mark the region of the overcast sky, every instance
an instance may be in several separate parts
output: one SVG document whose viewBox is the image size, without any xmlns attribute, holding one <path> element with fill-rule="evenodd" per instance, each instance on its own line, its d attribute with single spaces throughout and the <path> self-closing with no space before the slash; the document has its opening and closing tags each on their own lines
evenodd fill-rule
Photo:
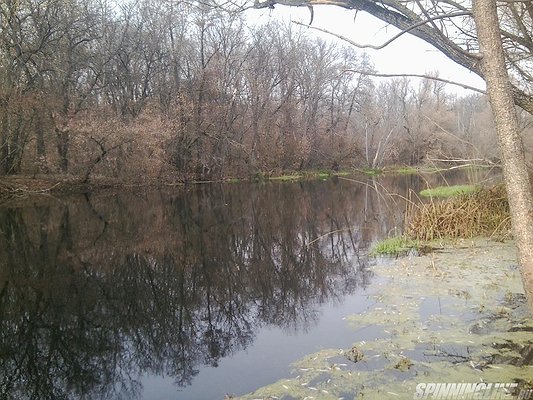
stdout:
<svg viewBox="0 0 533 400">
<path fill-rule="evenodd" d="M 394 73 L 423 74 L 438 71 L 440 77 L 469 85 L 484 90 L 485 86 L 483 80 L 463 67 L 448 59 L 437 50 L 423 41 L 409 34 L 405 34 L 383 49 L 379 50 L 367 49 L 363 50 L 369 55 L 378 73 Z M 349 10 L 334 6 L 314 6 L 313 26 L 323 28 L 346 37 L 355 42 L 361 44 L 381 45 L 399 32 L 396 28 L 387 25 L 381 21 L 366 13 L 359 12 L 354 22 L 355 11 Z M 249 10 L 248 14 L 251 21 L 262 23 L 274 18 L 288 21 L 293 20 L 308 24 L 310 20 L 310 10 L 305 7 L 291 7 L 276 5 L 274 10 Z M 463 95 L 475 93 L 455 86 L 447 85 L 447 92 Z M 311 30 L 311 34 L 323 37 L 329 40 L 336 40 L 333 36 L 321 33 L 315 30 Z"/>
</svg>

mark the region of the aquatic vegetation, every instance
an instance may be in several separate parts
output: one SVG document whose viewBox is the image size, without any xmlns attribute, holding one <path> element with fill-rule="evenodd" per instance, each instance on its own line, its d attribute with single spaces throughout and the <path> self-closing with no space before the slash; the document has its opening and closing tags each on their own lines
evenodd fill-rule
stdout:
<svg viewBox="0 0 533 400">
<path fill-rule="evenodd" d="M 284 175 L 267 178 L 270 180 L 275 181 L 291 181 L 298 180 L 304 177 L 300 174 L 292 174 L 290 175 Z"/>
<path fill-rule="evenodd" d="M 378 242 L 372 249 L 370 253 L 371 256 L 396 256 L 405 255 L 414 249 L 417 250 L 420 244 L 418 241 L 410 239 L 409 237 L 402 235 L 388 238 Z"/>
<path fill-rule="evenodd" d="M 339 176 L 345 176 L 350 175 L 354 172 L 346 171 L 318 170 L 319 171 L 311 170 L 306 171 L 301 171 L 290 173 L 291 172 L 281 175 L 273 175 L 265 173 L 259 172 L 249 179 L 256 182 L 275 181 L 290 182 L 294 181 L 319 179 L 324 180 L 332 177 Z"/>
<path fill-rule="evenodd" d="M 377 265 L 372 269 L 379 278 L 369 291 L 376 304 L 365 312 L 347 316 L 346 321 L 354 330 L 354 345 L 348 349 L 326 349 L 307 356 L 294 363 L 292 376 L 245 395 L 241 399 L 321 399 L 362 398 L 366 399 L 413 398 L 417 385 L 423 382 L 517 382 L 519 390 L 533 387 L 532 365 L 533 361 L 533 320 L 528 315 L 519 272 L 516 267 L 515 250 L 511 242 L 499 243 L 486 240 L 460 241 L 456 247 L 419 257 L 405 257 L 390 263 Z M 370 326 L 374 334 L 370 338 L 366 332 Z M 357 362 L 349 361 L 355 350 Z"/>
<path fill-rule="evenodd" d="M 360 350 L 354 345 L 349 351 L 345 352 L 345 357 L 349 360 L 355 363 L 360 361 L 364 359 L 364 353 Z"/>
<path fill-rule="evenodd" d="M 369 176 L 377 176 L 382 174 L 383 172 L 383 170 L 378 168 L 365 168 L 360 171 Z"/>
<path fill-rule="evenodd" d="M 398 362 L 394 365 L 394 368 L 401 371 L 405 371 L 404 372 L 410 369 L 414 364 L 409 358 L 402 356 Z"/>
<path fill-rule="evenodd" d="M 495 236 L 504 238 L 510 234 L 510 214 L 505 190 L 502 185 L 487 189 L 480 189 L 470 193 L 427 204 L 416 205 L 412 208 L 408 217 L 409 222 L 406 230 L 409 237 L 421 240 L 428 240 L 448 238 L 468 238 L 478 236 Z"/>
<path fill-rule="evenodd" d="M 350 171 L 338 171 L 340 172 L 336 172 L 332 175 L 337 176 L 348 176 L 354 173 Z"/>
<path fill-rule="evenodd" d="M 392 173 L 394 173 L 402 175 L 408 175 L 420 173 L 419 168 L 409 166 L 407 167 L 401 167 L 391 170 Z"/>
<path fill-rule="evenodd" d="M 510 215 L 505 188 L 501 185 L 490 188 L 480 188 L 472 185 L 463 185 L 459 186 L 445 186 L 431 189 L 432 196 L 440 197 L 454 195 L 442 200 L 432 198 L 429 202 L 419 199 L 405 198 L 407 205 L 405 234 L 384 239 L 376 244 L 370 252 L 371 257 L 384 255 L 393 256 L 405 255 L 414 250 L 424 253 L 427 249 L 431 251 L 431 246 L 427 243 L 436 240 L 444 240 L 482 236 L 503 240 L 510 237 Z"/>
</svg>

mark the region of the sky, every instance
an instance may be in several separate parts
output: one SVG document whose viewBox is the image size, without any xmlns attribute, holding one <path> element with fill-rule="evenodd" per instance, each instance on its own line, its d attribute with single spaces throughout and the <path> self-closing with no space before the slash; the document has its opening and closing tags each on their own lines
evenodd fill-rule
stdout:
<svg viewBox="0 0 533 400">
<path fill-rule="evenodd" d="M 484 90 L 485 86 L 484 81 L 472 72 L 450 60 L 426 42 L 406 33 L 383 49 L 377 50 L 370 49 L 360 50 L 367 53 L 374 65 L 377 72 L 391 74 L 425 74 L 438 71 L 441 78 L 466 84 Z M 380 45 L 399 33 L 397 29 L 366 13 L 359 12 L 354 21 L 355 11 L 333 6 L 315 6 L 312 26 L 319 27 L 346 37 L 359 44 L 365 44 Z M 292 7 L 278 5 L 272 10 L 264 9 L 247 11 L 249 20 L 264 24 L 270 19 L 281 19 L 287 21 L 296 21 L 308 24 L 310 20 L 310 10 L 306 7 Z M 447 92 L 461 96 L 475 93 L 455 86 L 447 85 Z M 332 36 L 311 29 L 310 34 L 326 38 L 330 40 L 339 40 Z"/>
</svg>

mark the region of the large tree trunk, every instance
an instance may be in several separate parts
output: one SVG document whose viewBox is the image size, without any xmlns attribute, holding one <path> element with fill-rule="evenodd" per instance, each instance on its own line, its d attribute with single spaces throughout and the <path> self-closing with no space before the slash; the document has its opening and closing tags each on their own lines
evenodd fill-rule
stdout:
<svg viewBox="0 0 533 400">
<path fill-rule="evenodd" d="M 510 206 L 513 231 L 517 247 L 523 282 L 530 310 L 533 310 L 533 205 L 531 185 L 529 181 L 522 140 L 519 134 L 519 127 L 513 100 L 513 91 L 506 68 L 504 55 L 495 0 L 473 0 L 473 12 L 481 53 L 481 67 L 486 81 L 488 94 L 493 114 L 499 142 L 505 180 Z"/>
</svg>

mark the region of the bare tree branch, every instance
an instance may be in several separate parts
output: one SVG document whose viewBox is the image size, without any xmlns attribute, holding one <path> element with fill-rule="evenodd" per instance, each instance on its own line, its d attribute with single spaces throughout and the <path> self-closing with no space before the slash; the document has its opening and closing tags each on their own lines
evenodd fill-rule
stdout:
<svg viewBox="0 0 533 400">
<path fill-rule="evenodd" d="M 325 5 L 334 5 L 353 10 L 366 12 L 388 24 L 392 25 L 401 30 L 408 32 L 432 45 L 450 59 L 484 78 L 484 74 L 481 68 L 480 55 L 477 51 L 478 44 L 472 18 L 466 18 L 459 25 L 451 18 L 437 18 L 441 15 L 469 12 L 469 7 L 462 6 L 453 0 L 427 2 L 435 7 L 426 8 L 424 13 L 412 11 L 416 0 L 384 0 L 380 1 L 368 0 L 268 0 L 262 1 L 256 0 L 255 8 L 272 8 L 276 4 L 292 6 Z M 524 15 L 520 21 L 516 21 L 516 15 L 508 15 L 510 26 L 519 26 L 521 22 L 527 24 L 525 30 L 518 27 L 516 32 L 504 28 L 503 35 L 514 43 L 527 47 L 530 35 L 523 35 L 530 27 L 533 14 L 533 3 L 529 1 L 522 2 L 501 2 L 501 7 L 511 7 L 518 4 L 522 7 L 518 15 Z M 528 90 L 529 80 L 522 74 L 520 69 L 508 65 L 519 78 L 512 87 L 514 103 L 533 115 L 533 97 Z M 453 36 L 446 36 L 437 26 L 426 23 L 437 20 L 444 21 L 456 30 Z M 443 5 L 449 6 L 450 12 L 442 13 Z M 429 20 L 424 14 L 429 14 L 431 19 Z M 525 64 L 528 60 L 521 59 Z M 524 53 L 524 48 L 518 50 Z M 425 3 L 420 2 L 423 8 Z"/>
<path fill-rule="evenodd" d="M 474 91 L 481 94 L 486 94 L 486 92 L 482 90 L 466 84 L 461 83 L 438 77 L 430 75 L 424 74 L 390 74 L 378 73 L 369 71 L 361 70 L 354 70 L 348 69 L 341 72 L 344 73 L 349 72 L 362 74 L 370 76 L 387 78 L 402 77 L 410 77 L 426 79 L 437 81 L 452 85 L 461 87 L 465 89 Z"/>
<path fill-rule="evenodd" d="M 432 20 L 462 16 L 470 15 L 470 12 L 458 12 L 456 13 L 452 13 L 445 15 L 441 15 L 425 20 L 421 21 L 406 29 L 402 31 L 385 42 L 381 45 L 359 44 L 344 36 L 330 31 L 326 29 L 313 26 L 296 21 L 291 21 L 295 24 L 303 26 L 319 31 L 323 32 L 336 37 L 358 48 L 368 48 L 376 50 L 379 50 L 384 48 L 393 42 L 400 37 L 409 32 L 427 23 Z"/>
</svg>

